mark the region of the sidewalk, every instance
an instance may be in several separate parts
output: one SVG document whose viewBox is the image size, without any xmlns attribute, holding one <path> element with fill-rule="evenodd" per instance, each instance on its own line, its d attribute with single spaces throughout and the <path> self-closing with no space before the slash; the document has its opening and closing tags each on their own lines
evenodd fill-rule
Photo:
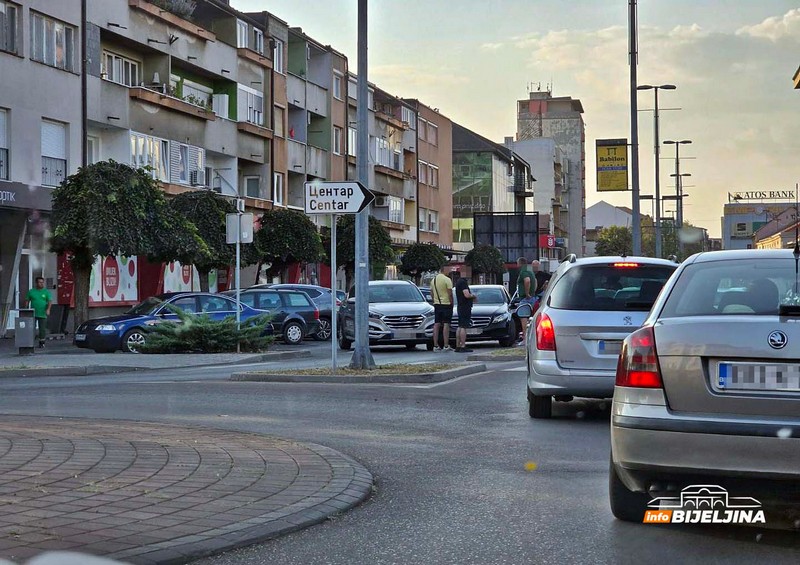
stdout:
<svg viewBox="0 0 800 565">
<path fill-rule="evenodd" d="M 180 562 L 269 539 L 319 522 L 360 503 L 371 493 L 372 475 L 357 462 L 329 448 L 247 433 L 121 421 L 11 416 L 0 417 L 0 557 L 19 561 L 49 550 L 74 550 L 140 564 Z"/>
</svg>

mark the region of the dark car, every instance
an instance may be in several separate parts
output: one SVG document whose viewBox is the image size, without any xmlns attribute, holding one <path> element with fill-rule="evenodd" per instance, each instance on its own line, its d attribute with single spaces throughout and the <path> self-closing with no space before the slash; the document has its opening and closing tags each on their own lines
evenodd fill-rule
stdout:
<svg viewBox="0 0 800 565">
<path fill-rule="evenodd" d="M 433 299 L 430 287 L 427 287 L 421 286 L 419 287 L 418 287 L 424 298 L 427 302 L 432 303 L 433 303 Z"/>
<path fill-rule="evenodd" d="M 470 285 L 470 290 L 477 297 L 472 308 L 472 326 L 467 329 L 467 341 L 484 341 L 497 340 L 502 347 L 509 347 L 515 343 L 517 335 L 516 325 L 509 308 L 511 298 L 503 285 Z M 451 326 L 451 337 L 454 341 L 457 325 L 457 316 L 454 310 L 453 324 Z"/>
<path fill-rule="evenodd" d="M 236 302 L 228 297 L 209 293 L 165 293 L 145 300 L 124 314 L 93 319 L 85 322 L 77 328 L 74 338 L 74 343 L 77 347 L 91 349 L 97 352 L 110 352 L 120 349 L 125 352 L 135 353 L 145 343 L 148 329 L 163 320 L 177 320 L 178 316 L 171 308 L 177 308 L 188 314 L 206 314 L 216 321 L 236 314 Z M 243 304 L 241 311 L 241 319 L 245 320 L 263 313 Z"/>
<path fill-rule="evenodd" d="M 272 315 L 271 322 L 275 334 L 281 336 L 284 342 L 291 345 L 300 344 L 306 336 L 313 335 L 319 331 L 320 311 L 312 301 L 306 292 L 273 287 L 269 288 L 248 289 L 240 292 L 240 300 L 244 306 L 253 309 L 263 312 L 268 312 Z M 225 291 L 225 295 L 235 298 L 235 291 Z"/>
<path fill-rule="evenodd" d="M 306 293 L 319 310 L 319 322 L 317 331 L 310 335 L 317 341 L 328 341 L 331 337 L 331 322 L 332 318 L 331 289 L 316 285 L 293 283 L 270 284 L 253 285 L 246 290 L 279 289 L 301 291 Z M 343 299 L 339 296 L 341 291 L 337 291 L 337 307 L 341 306 Z"/>
</svg>

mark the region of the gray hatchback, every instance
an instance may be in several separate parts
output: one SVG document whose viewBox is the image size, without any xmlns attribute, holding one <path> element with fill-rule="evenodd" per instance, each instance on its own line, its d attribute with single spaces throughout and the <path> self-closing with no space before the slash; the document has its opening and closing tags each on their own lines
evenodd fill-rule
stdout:
<svg viewBox="0 0 800 565">
<path fill-rule="evenodd" d="M 610 398 L 614 391 L 615 370 L 623 339 L 642 324 L 662 287 L 678 266 L 672 261 L 641 257 L 594 257 L 578 259 L 571 255 L 556 270 L 528 329 L 527 350 L 528 383 L 527 390 L 530 417 L 551 418 L 553 400 L 570 401 L 573 397 Z"/>
</svg>

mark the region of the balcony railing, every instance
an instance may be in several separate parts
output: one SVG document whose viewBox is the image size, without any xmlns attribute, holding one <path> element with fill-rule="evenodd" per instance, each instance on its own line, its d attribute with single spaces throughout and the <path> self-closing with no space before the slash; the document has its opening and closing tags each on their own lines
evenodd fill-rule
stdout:
<svg viewBox="0 0 800 565">
<path fill-rule="evenodd" d="M 42 157 L 42 185 L 55 187 L 60 185 L 66 177 L 67 165 L 67 161 L 63 159 L 59 159 L 50 157 Z"/>
<path fill-rule="evenodd" d="M 4 148 L 0 148 L 0 180 L 8 180 L 8 149 Z"/>
</svg>

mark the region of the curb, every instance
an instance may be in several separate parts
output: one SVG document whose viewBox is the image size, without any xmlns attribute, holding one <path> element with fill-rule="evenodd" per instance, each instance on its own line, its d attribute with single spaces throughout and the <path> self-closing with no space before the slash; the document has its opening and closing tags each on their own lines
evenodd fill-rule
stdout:
<svg viewBox="0 0 800 565">
<path fill-rule="evenodd" d="M 349 384 L 429 384 L 442 382 L 459 377 L 487 371 L 485 363 L 478 363 L 437 372 L 410 374 L 393 374 L 366 376 L 345 375 L 341 376 L 325 375 L 298 375 L 275 373 L 259 373 L 253 372 L 233 373 L 228 379 L 232 381 L 247 382 L 289 383 L 326 383 Z"/>
<path fill-rule="evenodd" d="M 467 356 L 467 361 L 501 362 L 518 361 L 524 361 L 526 358 L 525 354 L 521 356 L 503 355 L 474 354 Z"/>
<path fill-rule="evenodd" d="M 100 374 L 113 374 L 142 371 L 156 371 L 168 367 L 120 366 L 89 365 L 81 367 L 39 367 L 12 369 L 6 369 L 0 368 L 0 378 L 47 376 L 84 376 Z M 311 357 L 311 351 L 307 349 L 260 354 L 255 354 L 250 358 L 224 363 L 215 363 L 188 365 L 176 365 L 167 369 L 206 368 L 213 367 L 267 362 L 288 359 Z M 186 354 L 174 354 L 177 356 Z"/>
</svg>

